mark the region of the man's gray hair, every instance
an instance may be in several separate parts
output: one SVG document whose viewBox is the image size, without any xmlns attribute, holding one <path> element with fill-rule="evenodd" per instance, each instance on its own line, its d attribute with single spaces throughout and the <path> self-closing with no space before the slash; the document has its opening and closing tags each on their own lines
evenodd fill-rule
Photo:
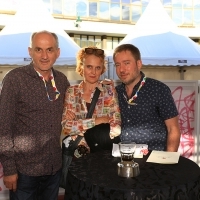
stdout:
<svg viewBox="0 0 200 200">
<path fill-rule="evenodd" d="M 44 30 L 42 31 L 32 33 L 30 40 L 30 47 L 32 47 L 33 39 L 36 34 L 43 33 L 51 34 L 55 39 L 56 40 L 56 44 L 57 48 L 59 48 L 59 44 L 58 37 L 55 33 Z"/>
</svg>

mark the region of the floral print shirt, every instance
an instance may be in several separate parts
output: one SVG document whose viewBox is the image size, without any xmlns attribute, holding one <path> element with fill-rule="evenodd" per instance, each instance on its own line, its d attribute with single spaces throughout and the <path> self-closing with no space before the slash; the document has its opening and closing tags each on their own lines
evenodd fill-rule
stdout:
<svg viewBox="0 0 200 200">
<path fill-rule="evenodd" d="M 113 85 L 103 85 L 99 83 L 101 82 L 98 83 L 98 87 L 101 92 L 99 96 L 98 100 L 95 106 L 94 112 L 92 118 L 90 118 L 86 119 L 87 112 L 88 112 L 85 100 L 83 98 L 83 80 L 81 83 L 73 86 L 70 86 L 66 92 L 64 105 L 64 109 L 62 119 L 63 133 L 61 134 L 68 135 L 79 135 L 79 134 L 83 135 L 86 130 L 95 126 L 95 118 L 98 117 L 107 116 L 107 114 L 110 118 L 110 137 L 113 138 L 121 134 L 121 117 L 118 102 L 117 94 L 115 89 Z M 73 120 L 68 120 L 66 119 L 66 115 L 68 110 L 72 111 L 75 115 L 75 119 Z M 93 96 L 95 91 L 95 90 L 94 90 L 91 95 L 91 100 Z"/>
</svg>

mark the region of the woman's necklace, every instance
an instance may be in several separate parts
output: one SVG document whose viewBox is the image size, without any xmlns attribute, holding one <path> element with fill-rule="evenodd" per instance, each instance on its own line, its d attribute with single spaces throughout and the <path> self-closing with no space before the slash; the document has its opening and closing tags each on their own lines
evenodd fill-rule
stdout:
<svg viewBox="0 0 200 200">
<path fill-rule="evenodd" d="M 126 100 L 129 105 L 138 105 L 134 102 L 137 97 L 140 90 L 145 83 L 146 81 L 146 75 L 141 82 L 139 87 L 134 96 L 132 96 L 128 101 L 126 96 L 127 95 L 123 94 Z"/>
<path fill-rule="evenodd" d="M 86 86 L 86 83 L 84 81 L 84 89 L 83 89 L 84 91 L 87 87 L 89 89 L 86 89 L 90 92 L 93 92 L 97 86 L 98 84 L 98 82 L 95 83 L 95 85 Z"/>
</svg>

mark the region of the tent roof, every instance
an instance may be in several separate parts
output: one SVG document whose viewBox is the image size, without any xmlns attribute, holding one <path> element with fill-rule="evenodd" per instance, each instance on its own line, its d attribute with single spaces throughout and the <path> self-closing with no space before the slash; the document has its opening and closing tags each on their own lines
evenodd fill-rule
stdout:
<svg viewBox="0 0 200 200">
<path fill-rule="evenodd" d="M 141 17 L 133 28 L 132 32 L 127 34 L 125 38 L 118 45 L 129 43 L 134 45 L 138 47 L 141 53 L 142 60 L 144 65 L 152 65 L 181 66 L 200 65 L 200 46 L 194 42 L 188 37 L 180 34 L 177 27 L 168 15 L 160 1 L 161 0 L 151 0 L 148 5 Z"/>
<path fill-rule="evenodd" d="M 194 42 L 190 39 L 182 35 L 177 34 L 172 32 L 164 32 L 166 33 L 161 33 L 159 34 L 142 36 L 125 42 L 126 43 L 131 43 L 138 47 L 140 50 L 143 64 L 146 65 L 158 65 L 163 66 L 161 65 L 172 66 L 181 66 L 200 65 L 200 46 L 199 46 Z M 145 45 L 140 45 L 144 43 Z"/>
<path fill-rule="evenodd" d="M 164 33 L 162 32 L 177 30 L 177 25 L 173 22 L 161 3 L 161 1 L 159 0 L 151 0 L 148 5 L 144 12 L 137 22 L 136 24 L 136 28 L 137 28 L 140 30 L 145 30 L 145 34 L 158 33 Z"/>
<path fill-rule="evenodd" d="M 22 0 L 16 13 L 11 22 L 6 25 L 0 33 L 0 65 L 22 65 L 26 64 L 30 62 L 30 57 L 28 53 L 28 48 L 31 34 L 36 31 L 46 30 L 51 32 L 55 32 L 59 39 L 59 46 L 61 50 L 61 53 L 55 64 L 56 65 L 74 65 L 76 62 L 76 54 L 80 48 L 68 35 L 59 25 L 59 24 L 48 11 L 44 4 L 41 0 Z"/>
</svg>

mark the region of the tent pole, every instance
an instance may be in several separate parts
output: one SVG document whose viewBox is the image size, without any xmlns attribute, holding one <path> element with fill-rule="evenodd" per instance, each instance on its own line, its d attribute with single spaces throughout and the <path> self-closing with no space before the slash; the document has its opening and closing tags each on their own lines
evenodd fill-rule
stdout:
<svg viewBox="0 0 200 200">
<path fill-rule="evenodd" d="M 180 67 L 179 69 L 180 75 L 180 80 L 184 80 L 184 72 L 186 72 L 186 70 Z"/>
</svg>

